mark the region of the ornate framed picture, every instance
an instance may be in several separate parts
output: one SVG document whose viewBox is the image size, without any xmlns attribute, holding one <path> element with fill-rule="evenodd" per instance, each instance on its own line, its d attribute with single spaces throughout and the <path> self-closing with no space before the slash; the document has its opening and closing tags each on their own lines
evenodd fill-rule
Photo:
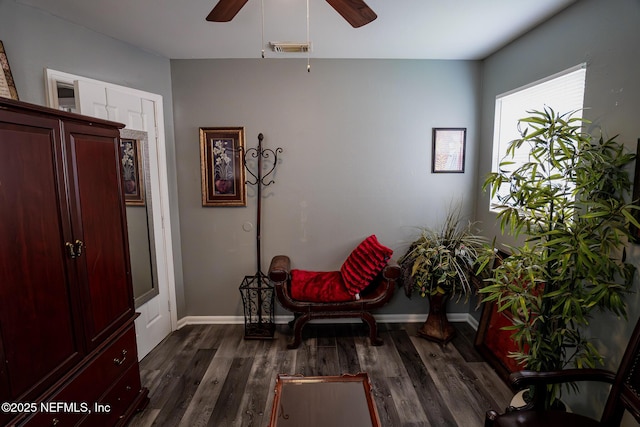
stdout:
<svg viewBox="0 0 640 427">
<path fill-rule="evenodd" d="M 19 99 L 9 64 L 2 41 L 0 41 L 0 97 L 3 97 L 17 100 Z"/>
<path fill-rule="evenodd" d="M 202 206 L 246 206 L 246 193 L 245 176 L 243 160 L 244 150 L 244 127 L 238 127 L 207 127 L 200 129 L 201 182 L 202 186 Z"/>
<path fill-rule="evenodd" d="M 142 166 L 142 151 L 141 140 L 127 137 L 123 137 L 124 133 L 120 137 L 120 147 L 122 170 L 126 205 L 137 206 L 145 206 L 144 181 L 144 176 Z"/>
<path fill-rule="evenodd" d="M 432 173 L 464 173 L 465 163 L 466 128 L 433 128 L 432 166 Z"/>
</svg>

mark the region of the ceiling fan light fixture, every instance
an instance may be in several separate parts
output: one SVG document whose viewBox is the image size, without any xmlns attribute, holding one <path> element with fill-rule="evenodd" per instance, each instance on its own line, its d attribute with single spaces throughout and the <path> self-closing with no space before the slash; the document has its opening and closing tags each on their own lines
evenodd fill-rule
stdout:
<svg viewBox="0 0 640 427">
<path fill-rule="evenodd" d="M 270 41 L 269 45 L 272 51 L 280 53 L 307 53 L 312 51 L 312 47 L 311 42 L 280 42 Z"/>
</svg>

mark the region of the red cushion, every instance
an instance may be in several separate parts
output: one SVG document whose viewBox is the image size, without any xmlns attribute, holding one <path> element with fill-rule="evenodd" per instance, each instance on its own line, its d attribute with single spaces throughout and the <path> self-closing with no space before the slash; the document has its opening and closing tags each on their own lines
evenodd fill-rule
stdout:
<svg viewBox="0 0 640 427">
<path fill-rule="evenodd" d="M 316 272 L 292 269 L 291 272 L 291 294 L 292 298 L 300 301 L 319 302 L 332 302 L 351 301 L 355 299 L 347 290 L 344 285 L 341 273 L 339 271 L 325 272 Z"/>
<path fill-rule="evenodd" d="M 393 253 L 391 249 L 379 243 L 375 235 L 371 235 L 362 242 L 359 246 L 354 249 L 342 266 L 340 270 L 347 290 L 351 295 L 356 295 L 370 284 L 373 279 L 380 273 L 387 263 Z"/>
</svg>

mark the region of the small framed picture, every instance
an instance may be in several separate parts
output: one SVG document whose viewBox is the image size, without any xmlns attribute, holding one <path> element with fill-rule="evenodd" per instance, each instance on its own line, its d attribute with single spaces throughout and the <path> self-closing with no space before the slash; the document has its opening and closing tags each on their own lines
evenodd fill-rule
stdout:
<svg viewBox="0 0 640 427">
<path fill-rule="evenodd" d="M 10 98 L 11 99 L 18 100 L 18 96 L 17 92 L 9 64 L 2 41 L 0 41 L 0 97 Z"/>
<path fill-rule="evenodd" d="M 122 169 L 124 186 L 125 200 L 126 205 L 135 206 L 145 206 L 144 176 L 142 166 L 142 140 L 129 137 L 125 137 L 121 132 L 120 144 L 120 148 Z"/>
<path fill-rule="evenodd" d="M 466 128 L 433 128 L 432 166 L 432 173 L 464 173 L 465 163 Z"/>
<path fill-rule="evenodd" d="M 209 127 L 200 129 L 202 201 L 202 206 L 246 206 L 246 189 L 243 159 L 244 151 L 244 128 L 240 127 L 218 128 Z"/>
</svg>

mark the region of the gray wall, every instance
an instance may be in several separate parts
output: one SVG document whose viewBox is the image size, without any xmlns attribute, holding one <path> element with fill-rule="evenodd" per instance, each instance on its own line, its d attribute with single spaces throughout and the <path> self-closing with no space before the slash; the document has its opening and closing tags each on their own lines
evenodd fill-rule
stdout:
<svg viewBox="0 0 640 427">
<path fill-rule="evenodd" d="M 255 224 L 255 193 L 251 188 L 246 208 L 202 208 L 200 202 L 198 127 L 205 126 L 245 126 L 248 147 L 255 147 L 257 133 L 265 133 L 265 147 L 284 148 L 274 185 L 265 192 L 263 226 L 263 270 L 271 256 L 280 253 L 291 254 L 295 268 L 337 269 L 353 247 L 372 232 L 400 255 L 415 233 L 414 226 L 437 224 L 451 200 L 463 198 L 466 212 L 480 219 L 488 234 L 497 233 L 486 195 L 479 195 L 479 184 L 490 168 L 494 103 L 494 96 L 587 60 L 587 117 L 604 128 L 607 135 L 618 134 L 632 151 L 640 134 L 640 80 L 636 74 L 640 66 L 640 2 L 636 0 L 583 0 L 481 63 L 405 60 L 312 60 L 312 72 L 307 74 L 305 60 L 232 60 L 170 61 L 9 0 L 0 0 L 0 40 L 4 41 L 21 100 L 44 105 L 43 68 L 47 67 L 160 94 L 164 98 L 179 312 L 178 318 L 188 315 L 236 315 L 241 313 L 237 288 L 244 275 L 255 272 L 255 231 L 244 232 L 242 225 Z M 430 174 L 431 127 L 468 127 L 467 170 L 466 174 Z M 609 367 L 615 368 L 640 309 L 637 293 L 630 296 L 629 323 L 605 315 L 594 319 L 592 333 L 600 338 Z M 383 313 L 425 313 L 427 304 L 419 298 L 409 301 L 399 293 Z M 602 404 L 601 392 L 590 394 L 589 408 L 577 402 L 576 410 L 592 411 Z M 640 248 L 632 244 L 628 249 L 629 258 L 640 265 Z M 450 311 L 465 312 L 467 305 L 453 305 Z M 180 271 L 184 264 L 184 288 Z"/>
<path fill-rule="evenodd" d="M 485 60 L 483 66 L 482 118 L 479 135 L 482 147 L 478 159 L 479 180 L 490 171 L 491 161 L 495 96 L 583 62 L 588 63 L 585 98 L 586 117 L 594 123 L 593 130 L 600 126 L 606 136 L 620 135 L 619 139 L 634 153 L 640 133 L 640 80 L 637 75 L 640 68 L 640 0 L 582 0 L 541 26 Z M 640 312 L 639 294 L 635 293 L 629 296 L 629 322 L 607 315 L 599 315 L 593 320 L 591 333 L 600 340 L 599 345 L 607 359 L 607 367 L 616 369 L 629 336 Z M 569 402 L 577 410 L 595 414 L 602 406 L 602 390 L 582 395 L 576 402 Z M 489 199 L 486 193 L 478 198 L 476 212 L 488 233 L 500 234 L 493 215 L 488 211 Z M 640 246 L 628 245 L 628 257 L 636 266 L 640 266 Z M 591 401 L 584 403 L 586 396 Z"/>
<path fill-rule="evenodd" d="M 172 232 L 176 273 L 176 289 L 178 304 L 178 318 L 185 311 L 182 293 L 182 281 L 178 209 L 177 205 L 173 129 L 173 115 L 170 77 L 170 64 L 168 59 L 143 51 L 135 47 L 97 33 L 80 26 L 61 20 L 49 14 L 30 7 L 18 4 L 11 0 L 0 0 L 0 39 L 4 44 L 20 100 L 41 105 L 46 105 L 44 69 L 49 68 L 158 94 L 163 97 L 167 157 L 172 220 L 175 226 Z"/>
<path fill-rule="evenodd" d="M 400 256 L 417 233 L 415 227 L 438 224 L 450 203 L 463 198 L 464 211 L 471 216 L 476 196 L 477 115 L 480 72 L 479 63 L 466 61 L 387 60 L 311 60 L 311 73 L 307 72 L 305 59 L 253 60 L 171 60 L 183 261 L 186 306 L 188 315 L 241 315 L 239 286 L 244 276 L 256 273 L 255 229 L 244 232 L 243 225 L 256 223 L 255 187 L 249 187 L 247 207 L 201 207 L 199 127 L 245 126 L 247 147 L 256 147 L 258 134 L 263 132 L 265 148 L 284 148 L 274 184 L 266 190 L 263 202 L 263 272 L 273 255 L 290 254 L 294 268 L 313 270 L 337 270 L 353 248 L 363 239 L 373 233 Z M 431 174 L 431 127 L 467 127 L 467 171 L 463 174 Z M 382 313 L 427 313 L 427 302 L 419 297 L 409 301 L 400 291 Z M 451 312 L 467 312 L 467 305 L 450 304 Z"/>
</svg>

